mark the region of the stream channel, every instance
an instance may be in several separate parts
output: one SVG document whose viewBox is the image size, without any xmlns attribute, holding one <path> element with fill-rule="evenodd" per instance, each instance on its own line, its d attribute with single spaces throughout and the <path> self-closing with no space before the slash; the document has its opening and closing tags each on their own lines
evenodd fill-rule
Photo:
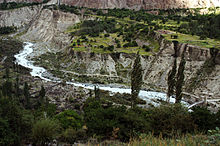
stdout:
<svg viewBox="0 0 220 146">
<path fill-rule="evenodd" d="M 33 46 L 34 44 L 30 42 L 24 42 L 24 49 L 17 54 L 15 56 L 16 60 L 15 62 L 24 67 L 31 69 L 32 71 L 30 72 L 31 76 L 40 78 L 43 80 L 50 82 L 58 82 L 56 83 L 62 82 L 62 79 L 55 77 L 44 68 L 42 67 L 35 66 L 33 61 L 31 61 L 30 57 L 32 54 L 34 50 Z M 66 84 L 70 84 L 75 86 L 82 87 L 88 89 L 94 90 L 95 86 L 102 90 L 108 91 L 113 94 L 115 93 L 119 93 L 124 94 L 122 93 L 127 93 L 131 94 L 131 89 L 127 88 L 122 88 L 112 85 L 95 84 L 87 83 L 67 82 L 66 83 Z M 165 101 L 166 99 L 166 93 L 165 93 L 150 91 L 141 90 L 139 93 L 139 97 L 144 100 L 148 103 L 150 103 L 154 105 L 159 105 L 159 102 L 157 101 L 161 100 Z M 175 100 L 174 98 L 170 98 L 170 102 L 174 104 Z"/>
</svg>

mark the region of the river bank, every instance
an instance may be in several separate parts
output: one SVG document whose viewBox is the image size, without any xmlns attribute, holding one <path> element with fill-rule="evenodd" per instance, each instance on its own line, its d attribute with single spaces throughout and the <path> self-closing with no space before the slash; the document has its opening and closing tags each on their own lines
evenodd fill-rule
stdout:
<svg viewBox="0 0 220 146">
<path fill-rule="evenodd" d="M 33 46 L 34 44 L 29 42 L 25 42 L 24 49 L 19 54 L 15 55 L 16 61 L 19 65 L 23 66 L 30 69 L 31 70 L 30 75 L 31 73 L 31 76 L 39 78 L 47 82 L 60 83 L 64 82 L 63 79 L 62 79 L 55 77 L 44 68 L 43 67 L 35 66 L 33 61 L 30 58 L 31 55 L 33 58 L 33 54 L 32 54 L 34 50 Z M 99 84 L 83 83 L 79 83 L 70 81 L 66 81 L 65 84 L 70 85 L 72 85 L 76 87 L 79 87 L 90 90 L 94 90 L 95 86 L 99 88 L 101 90 L 108 91 L 113 94 L 119 93 L 122 94 L 129 94 L 131 93 L 131 89 L 127 88 L 123 88 L 117 87 L 113 85 L 103 85 Z M 149 91 L 140 90 L 139 97 L 144 100 L 148 103 L 155 105 L 158 105 L 158 102 L 161 101 L 165 101 L 166 99 L 166 94 L 164 93 Z M 175 102 L 175 99 L 173 98 L 172 97 L 170 101 L 173 103 Z"/>
</svg>

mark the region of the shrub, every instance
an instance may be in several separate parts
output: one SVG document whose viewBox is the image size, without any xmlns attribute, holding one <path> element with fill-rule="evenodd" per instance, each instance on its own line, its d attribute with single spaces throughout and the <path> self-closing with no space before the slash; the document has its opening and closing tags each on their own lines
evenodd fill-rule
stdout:
<svg viewBox="0 0 220 146">
<path fill-rule="evenodd" d="M 194 108 L 192 113 L 191 114 L 191 115 L 193 119 L 193 120 L 198 127 L 198 129 L 205 132 L 209 130 L 209 129 L 213 129 L 217 126 L 215 124 L 216 118 L 215 120 L 215 115 L 210 112 L 207 108 L 197 107 L 195 108 Z"/>
<path fill-rule="evenodd" d="M 204 40 L 207 39 L 206 35 L 201 35 L 200 38 L 200 40 Z"/>
<path fill-rule="evenodd" d="M 178 104 L 173 104 L 175 105 L 168 105 L 170 106 L 165 105 L 161 105 L 160 107 L 153 108 L 148 111 L 149 113 L 148 117 L 150 120 L 151 129 L 154 133 L 156 135 L 162 134 L 164 136 L 175 136 L 179 134 L 184 133 L 191 132 L 194 128 L 195 125 L 194 124 L 192 119 L 191 118 L 190 114 L 187 110 L 187 109 Z"/>
<path fill-rule="evenodd" d="M 145 45 L 143 45 L 143 50 L 144 48 L 146 52 L 147 52 L 151 51 L 150 47 Z"/>
<path fill-rule="evenodd" d="M 106 37 L 107 37 L 111 36 L 108 34 L 103 35 Z"/>
<path fill-rule="evenodd" d="M 13 145 L 14 143 L 14 138 L 16 135 L 10 130 L 9 123 L 8 124 L 7 120 L 5 120 L 0 117 L 0 145 Z"/>
<path fill-rule="evenodd" d="M 146 118 L 146 114 L 147 114 L 145 110 L 135 107 L 137 108 L 127 110 L 124 114 L 122 112 L 122 115 L 120 119 L 119 118 L 119 123 L 118 127 L 119 127 L 118 137 L 121 141 L 125 141 L 126 142 L 130 140 L 130 138 L 136 138 L 140 136 L 140 134 L 145 133 L 147 133 L 150 129 L 149 119 Z"/>
<path fill-rule="evenodd" d="M 125 106 L 120 106 L 120 107 L 109 105 L 106 108 L 102 107 L 101 102 L 91 98 L 89 99 L 88 99 L 86 104 L 84 108 L 85 114 L 85 120 L 89 135 L 93 135 L 95 134 L 104 138 L 108 138 L 112 137 L 117 138 L 123 141 L 129 141 L 130 138 L 138 136 L 139 133 L 142 133 L 148 131 L 149 127 L 147 121 L 144 117 L 145 117 L 144 110 L 137 108 L 139 109 L 131 109 L 127 110 Z"/>
<path fill-rule="evenodd" d="M 74 144 L 76 141 L 77 134 L 76 130 L 72 128 L 69 128 L 65 130 L 62 134 L 61 139 L 63 142 L 67 142 L 71 144 Z"/>
<path fill-rule="evenodd" d="M 16 28 L 14 27 L 10 27 L 6 26 L 8 27 L 0 27 L 0 35 L 3 34 L 9 34 L 15 32 L 16 32 Z"/>
<path fill-rule="evenodd" d="M 54 139 L 57 135 L 59 131 L 59 126 L 55 121 L 48 119 L 44 119 L 37 121 L 34 125 L 32 131 L 34 143 L 42 145 L 46 145 Z"/>
<path fill-rule="evenodd" d="M 61 124 L 61 125 L 64 129 L 71 128 L 75 129 L 76 130 L 81 128 L 82 126 L 82 120 L 81 116 L 78 115 L 75 111 L 71 110 L 67 110 L 63 112 L 62 112 L 55 116 L 55 117 Z"/>
</svg>

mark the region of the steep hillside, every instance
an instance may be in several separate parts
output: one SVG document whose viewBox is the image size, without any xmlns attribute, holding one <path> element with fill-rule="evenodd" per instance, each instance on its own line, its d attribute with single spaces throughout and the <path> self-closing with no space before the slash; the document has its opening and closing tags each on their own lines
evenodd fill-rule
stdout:
<svg viewBox="0 0 220 146">
<path fill-rule="evenodd" d="M 34 2 L 39 2 L 39 3 L 44 1 L 42 0 L 6 0 L 7 3 L 8 2 L 20 2 L 18 3 L 23 2 L 31 3 Z M 0 3 L 4 2 L 5 0 L 0 0 Z"/>
<path fill-rule="evenodd" d="M 147 9 L 160 9 L 179 8 L 190 8 L 209 7 L 215 7 L 220 6 L 220 1 L 218 0 L 60 0 L 62 4 L 72 5 L 81 7 L 98 8 L 104 9 L 107 8 L 121 8 L 140 9 L 140 8 Z M 7 2 L 41 2 L 44 0 L 7 0 Z M 0 4 L 2 2 L 4 2 L 4 0 L 0 0 Z"/>
<path fill-rule="evenodd" d="M 139 8 L 148 9 L 158 9 L 177 8 L 188 8 L 205 7 L 220 6 L 220 1 L 218 0 L 174 0 L 61 0 L 61 3 L 66 4 L 72 5 L 79 6 L 94 8 L 124 8 L 141 9 Z"/>
</svg>

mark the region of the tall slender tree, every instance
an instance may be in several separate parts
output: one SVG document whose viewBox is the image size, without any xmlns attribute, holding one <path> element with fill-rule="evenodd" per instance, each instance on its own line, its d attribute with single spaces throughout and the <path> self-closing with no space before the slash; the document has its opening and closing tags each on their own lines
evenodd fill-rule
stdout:
<svg viewBox="0 0 220 146">
<path fill-rule="evenodd" d="M 134 62 L 133 67 L 131 74 L 131 105 L 133 108 L 136 104 L 136 101 L 141 88 L 143 82 L 142 81 L 142 69 L 140 57 L 139 52 L 138 52 L 136 56 L 136 58 Z"/>
<path fill-rule="evenodd" d="M 184 53 L 186 52 L 183 52 L 181 57 L 181 61 L 179 65 L 177 76 L 176 87 L 176 102 L 174 103 L 180 103 L 182 99 L 182 87 L 184 84 L 184 77 L 185 63 L 186 63 Z"/>
<path fill-rule="evenodd" d="M 39 94 L 40 100 L 40 102 L 42 105 L 45 101 L 45 94 L 46 94 L 44 86 L 42 84 L 41 89 Z"/>
<path fill-rule="evenodd" d="M 167 97 L 167 102 L 170 102 L 170 96 L 174 95 L 175 86 L 176 82 L 176 78 L 175 80 L 176 76 L 177 61 L 175 57 L 173 64 L 172 70 L 170 70 L 170 72 L 168 74 L 168 82 L 167 80 L 168 84 L 168 88 Z"/>
<path fill-rule="evenodd" d="M 25 107 L 28 108 L 30 107 L 30 98 L 29 87 L 27 83 L 28 82 L 25 82 L 24 89 L 25 105 Z"/>
</svg>

